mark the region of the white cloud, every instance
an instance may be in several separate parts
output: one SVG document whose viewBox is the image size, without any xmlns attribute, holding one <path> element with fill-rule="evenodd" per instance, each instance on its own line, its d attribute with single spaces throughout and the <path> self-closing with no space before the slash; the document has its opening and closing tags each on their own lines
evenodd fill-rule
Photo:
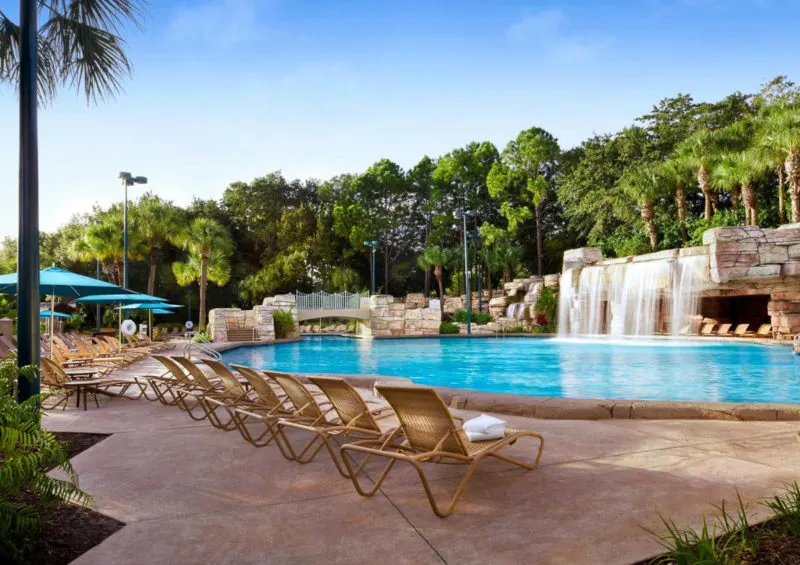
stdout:
<svg viewBox="0 0 800 565">
<path fill-rule="evenodd" d="M 198 5 L 180 5 L 174 9 L 169 28 L 172 35 L 179 39 L 187 40 L 202 40 L 216 47 L 232 46 L 255 37 L 257 29 L 256 0 L 211 0 Z"/>
<path fill-rule="evenodd" d="M 577 62 L 591 60 L 606 46 L 609 40 L 584 37 L 577 34 L 571 34 L 565 31 L 567 20 L 565 14 L 560 9 L 550 9 L 534 14 L 528 14 L 510 25 L 506 32 L 506 37 L 509 43 L 520 46 L 534 46 L 560 60 Z"/>
</svg>

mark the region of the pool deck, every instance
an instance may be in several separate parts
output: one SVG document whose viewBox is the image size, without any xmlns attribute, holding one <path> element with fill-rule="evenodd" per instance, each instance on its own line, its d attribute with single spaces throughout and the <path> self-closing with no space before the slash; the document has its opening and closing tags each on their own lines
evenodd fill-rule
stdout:
<svg viewBox="0 0 800 565">
<path fill-rule="evenodd" d="M 748 502 L 774 494 L 783 483 L 800 479 L 800 423 L 679 420 L 537 420 L 516 416 L 502 416 L 516 428 L 537 430 L 547 438 L 541 466 L 535 471 L 518 470 L 499 461 L 487 461 L 474 476 L 453 516 L 443 520 L 433 516 L 415 474 L 408 468 L 396 467 L 376 498 L 359 498 L 349 481 L 341 478 L 326 455 L 305 466 L 284 460 L 274 447 L 254 448 L 233 432 L 221 432 L 202 422 L 194 422 L 176 408 L 149 401 L 101 398 L 101 408 L 49 412 L 43 424 L 53 430 L 110 433 L 114 435 L 72 459 L 83 488 L 94 496 L 97 510 L 125 522 L 127 526 L 75 561 L 74 565 L 193 564 L 226 565 L 285 564 L 520 563 L 565 565 L 634 563 L 660 551 L 657 543 L 642 527 L 661 529 L 658 512 L 682 525 L 696 526 L 713 511 L 712 504 L 735 500 L 737 488 Z M 432 486 L 436 493 L 452 492 L 463 468 L 434 468 Z M 508 450 L 526 461 L 534 458 L 534 444 L 521 442 Z M 158 365 L 148 359 L 129 373 L 154 374 Z M 754 518 L 765 517 L 765 510 L 756 504 L 750 506 Z"/>
</svg>

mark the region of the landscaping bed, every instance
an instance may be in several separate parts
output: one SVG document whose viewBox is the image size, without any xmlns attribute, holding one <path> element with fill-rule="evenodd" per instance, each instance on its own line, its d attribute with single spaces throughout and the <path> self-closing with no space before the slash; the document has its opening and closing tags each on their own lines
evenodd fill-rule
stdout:
<svg viewBox="0 0 800 565">
<path fill-rule="evenodd" d="M 123 523 L 87 508 L 60 502 L 53 502 L 43 510 L 35 544 L 21 563 L 33 565 L 66 565 L 123 527 Z M 71 458 L 106 438 L 107 434 L 55 432 L 56 439 L 69 443 L 68 453 Z M 17 502 L 36 504 L 38 499 L 26 491 Z"/>
<path fill-rule="evenodd" d="M 744 505 L 740 499 L 736 515 L 730 514 L 724 505 L 717 507 L 719 518 L 712 522 L 704 520 L 701 528 L 696 531 L 690 528 L 680 528 L 674 522 L 664 519 L 668 533 L 658 538 L 667 550 L 665 554 L 640 562 L 634 565 L 800 565 L 800 487 L 794 483 L 786 486 L 783 492 L 760 503 L 772 510 L 773 515 L 763 522 L 756 524 L 749 523 Z"/>
</svg>

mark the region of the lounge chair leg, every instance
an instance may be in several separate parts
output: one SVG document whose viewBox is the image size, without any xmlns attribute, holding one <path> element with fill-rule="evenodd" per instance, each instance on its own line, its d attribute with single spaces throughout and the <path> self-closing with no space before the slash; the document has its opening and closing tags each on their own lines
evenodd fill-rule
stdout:
<svg viewBox="0 0 800 565">
<path fill-rule="evenodd" d="M 347 469 L 348 474 L 358 494 L 364 497 L 369 498 L 373 496 L 377 492 L 388 475 L 393 466 L 398 459 L 389 456 L 389 461 L 370 490 L 365 490 L 362 488 L 358 478 L 364 466 L 363 462 L 358 468 L 354 469 L 351 463 L 351 458 L 346 452 L 351 450 L 347 446 L 343 446 L 341 450 L 343 463 Z M 367 452 L 368 458 L 371 454 Z M 357 451 L 365 452 L 362 449 Z"/>
<path fill-rule="evenodd" d="M 440 518 L 446 518 L 452 513 L 464 492 L 468 483 L 481 459 L 476 459 L 470 465 L 465 475 L 462 479 L 449 503 L 444 511 L 440 509 L 431 490 L 427 477 L 419 462 L 412 460 L 409 461 L 417 471 L 433 512 Z"/>
</svg>

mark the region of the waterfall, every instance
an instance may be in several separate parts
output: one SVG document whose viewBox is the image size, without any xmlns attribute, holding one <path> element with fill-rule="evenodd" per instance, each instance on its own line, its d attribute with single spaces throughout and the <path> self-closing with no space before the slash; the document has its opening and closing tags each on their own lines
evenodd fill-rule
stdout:
<svg viewBox="0 0 800 565">
<path fill-rule="evenodd" d="M 521 302 L 517 303 L 514 303 L 507 305 L 505 317 L 509 319 L 514 319 L 518 321 L 522 319 L 524 312 L 525 304 Z"/>
<path fill-rule="evenodd" d="M 681 329 L 687 326 L 692 326 L 694 322 L 693 317 L 699 313 L 699 295 L 703 288 L 705 281 L 705 270 L 708 259 L 703 255 L 679 258 L 676 262 L 677 271 L 673 278 L 673 298 L 671 314 L 670 333 L 674 336 L 680 335 Z"/>
<path fill-rule="evenodd" d="M 699 308 L 699 296 L 705 280 L 706 255 L 673 259 L 623 263 L 566 270 L 561 276 L 559 295 L 559 337 L 574 337 L 605 333 L 616 338 L 627 336 L 649 336 L 659 333 L 680 334 L 680 329 L 691 323 Z"/>
<path fill-rule="evenodd" d="M 575 326 L 576 313 L 577 291 L 574 282 L 575 269 L 567 269 L 561 275 L 559 280 L 558 307 L 558 333 L 559 337 L 570 337 Z"/>
</svg>

